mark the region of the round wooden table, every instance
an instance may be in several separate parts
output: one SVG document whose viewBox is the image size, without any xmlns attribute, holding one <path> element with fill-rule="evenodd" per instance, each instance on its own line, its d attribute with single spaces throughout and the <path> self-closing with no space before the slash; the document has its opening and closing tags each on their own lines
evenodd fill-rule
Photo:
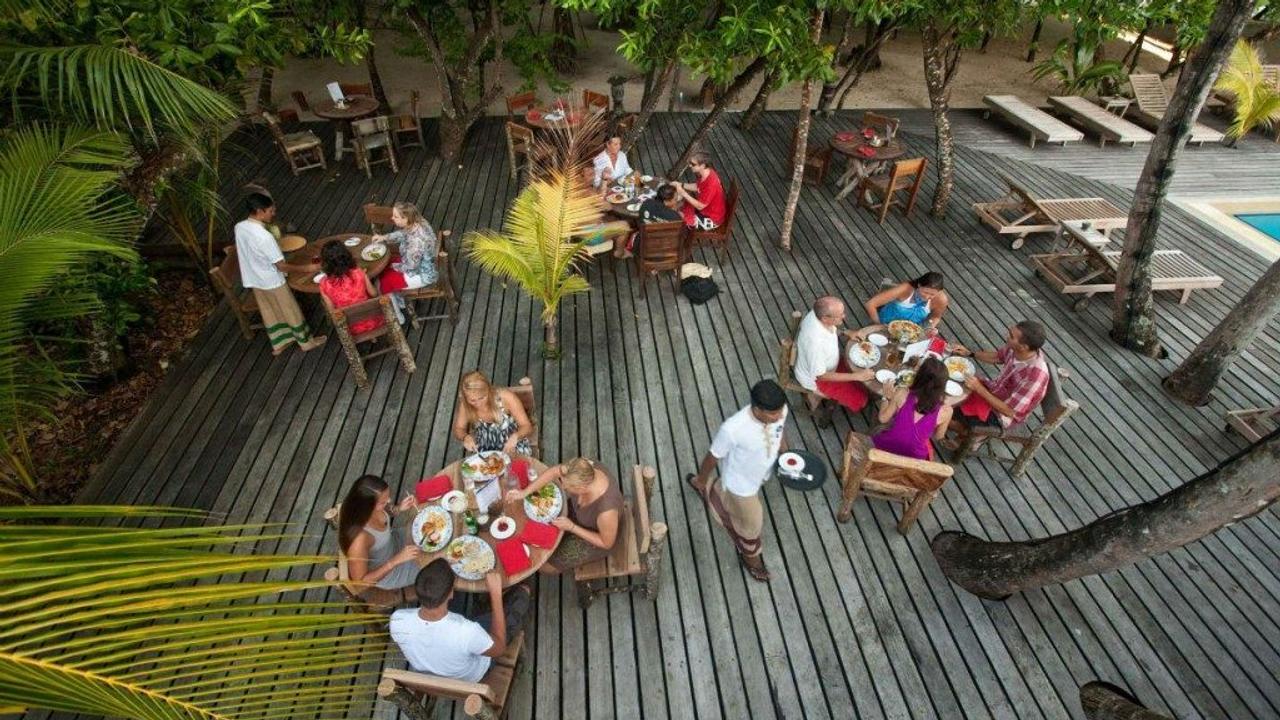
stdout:
<svg viewBox="0 0 1280 720">
<path fill-rule="evenodd" d="M 503 587 L 507 588 L 531 576 L 540 569 L 554 552 L 555 547 L 549 549 L 526 544 L 530 552 L 530 567 L 515 575 L 507 576 L 501 562 L 497 557 L 496 543 L 486 526 L 477 535 L 494 549 L 496 570 L 503 575 Z M 516 530 L 513 537 L 518 537 L 523 530 L 527 519 L 524 512 L 523 502 L 504 506 L 501 511 L 516 522 Z M 442 474 L 448 476 L 456 490 L 462 490 L 464 486 L 460 473 L 462 460 L 457 460 L 431 477 Z M 462 591 L 479 593 L 488 592 L 484 579 L 472 581 L 457 577 L 454 588 Z M 460 514 L 452 514 L 454 539 L 467 534 Z M 549 467 L 537 459 L 512 455 L 512 459 L 524 459 L 539 475 Z M 420 565 L 424 567 L 432 561 L 443 556 L 447 546 L 436 553 L 425 553 L 420 560 Z M 500 513 L 496 508 L 489 513 L 491 523 Z M 567 516 L 568 499 L 566 495 L 561 516 Z M 556 548 L 564 534 L 563 530 L 558 536 L 555 544 Z M 504 482 L 501 478 L 493 482 Z"/>
<path fill-rule="evenodd" d="M 370 279 L 374 279 L 386 269 L 392 260 L 392 250 L 388 245 L 388 250 L 382 257 L 375 260 L 364 260 L 360 255 L 363 248 L 370 244 L 372 239 L 372 235 L 357 233 L 346 233 L 324 237 L 309 243 L 298 250 L 285 254 L 287 262 L 300 265 L 309 263 L 316 265 L 316 269 L 303 272 L 292 272 L 287 274 L 287 283 L 295 291 L 306 293 L 318 294 L 320 289 L 314 278 L 320 271 L 318 266 L 320 251 L 324 244 L 331 241 L 344 241 L 354 237 L 359 238 L 361 242 L 357 246 L 347 248 L 356 260 L 359 267 L 364 270 Z"/>
<path fill-rule="evenodd" d="M 879 333 L 890 339 L 888 344 L 879 348 L 881 354 L 879 362 L 870 368 L 873 372 L 885 369 L 890 370 L 896 373 L 904 369 L 913 369 L 919 364 L 920 358 L 915 358 L 909 363 L 898 362 L 890 363 L 889 361 L 895 350 L 905 349 L 905 345 L 896 342 L 889 334 L 887 324 L 878 324 L 862 328 L 856 332 L 858 336 L 864 338 L 873 333 Z M 959 396 L 944 395 L 944 404 L 951 406 L 956 406 L 962 403 L 967 399 L 971 392 L 963 383 L 959 383 L 963 391 Z M 883 386 L 881 382 L 874 379 L 861 382 L 873 397 L 883 397 Z M 852 362 L 852 350 L 854 343 L 850 342 L 845 349 L 845 359 L 851 368 L 860 368 Z"/>
<path fill-rule="evenodd" d="M 625 219 L 634 221 L 639 219 L 640 215 L 639 209 L 633 210 L 629 209 L 628 205 L 637 205 L 645 201 L 638 197 L 630 198 L 620 203 L 614 203 L 609 201 L 608 197 L 612 192 L 612 187 L 616 187 L 614 183 L 609 184 L 610 191 L 604 194 L 604 201 L 609 212 L 614 215 Z M 652 177 L 649 183 L 640 182 L 640 188 L 642 193 L 649 188 L 650 185 L 660 180 Z"/>
<path fill-rule="evenodd" d="M 855 189 L 858 184 L 863 178 L 881 171 L 886 163 L 901 157 L 905 154 L 906 149 L 899 140 L 894 139 L 879 147 L 873 147 L 861 133 L 854 133 L 854 138 L 847 140 L 833 138 L 829 146 L 836 152 L 846 156 L 849 160 L 847 169 L 836 183 L 841 188 L 836 198 L 842 199 Z M 859 148 L 868 148 L 874 152 L 869 155 Z"/>
<path fill-rule="evenodd" d="M 335 160 L 340 161 L 345 148 L 345 141 L 346 135 L 350 134 L 350 125 L 352 121 L 366 117 L 376 112 L 381 104 L 373 97 L 360 95 L 346 98 L 344 105 L 340 107 L 332 100 L 324 100 L 312 105 L 312 113 L 319 117 L 335 121 Z"/>
<path fill-rule="evenodd" d="M 589 111 L 583 107 L 575 106 L 567 106 L 563 108 L 551 107 L 543 107 L 531 109 L 524 117 L 526 124 L 535 129 L 545 130 L 577 128 L 589 117 Z M 565 117 L 555 120 L 547 120 L 546 113 L 563 112 Z"/>
</svg>

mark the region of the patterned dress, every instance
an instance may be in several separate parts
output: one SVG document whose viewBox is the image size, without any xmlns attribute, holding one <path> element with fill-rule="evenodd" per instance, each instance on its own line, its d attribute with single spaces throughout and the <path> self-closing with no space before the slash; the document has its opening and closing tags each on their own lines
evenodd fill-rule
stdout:
<svg viewBox="0 0 1280 720">
<path fill-rule="evenodd" d="M 435 263 L 438 245 L 437 237 L 429 224 L 424 221 L 410 227 L 387 234 L 386 240 L 399 246 L 400 261 L 382 275 L 382 292 L 392 292 L 407 288 L 411 289 L 433 285 L 438 279 L 438 271 Z"/>
<path fill-rule="evenodd" d="M 366 283 L 366 273 L 357 267 L 343 277 L 324 277 L 320 282 L 320 291 L 338 308 L 343 308 L 370 299 Z M 360 334 L 377 328 L 385 322 L 382 316 L 365 318 L 350 324 L 351 334 Z"/>
<path fill-rule="evenodd" d="M 477 419 L 471 429 L 471 433 L 476 441 L 478 451 L 501 451 L 509 437 L 518 430 L 518 424 L 513 416 L 506 411 L 501 395 L 497 395 L 495 418 L 492 422 Z M 528 438 L 521 438 L 518 442 L 515 449 L 516 453 L 528 456 L 532 454 L 531 448 Z"/>
</svg>

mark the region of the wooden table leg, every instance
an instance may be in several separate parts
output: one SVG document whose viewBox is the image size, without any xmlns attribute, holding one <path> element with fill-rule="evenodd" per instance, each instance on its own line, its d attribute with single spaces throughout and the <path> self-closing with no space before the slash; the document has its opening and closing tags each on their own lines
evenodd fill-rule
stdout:
<svg viewBox="0 0 1280 720">
<path fill-rule="evenodd" d="M 865 173 L 863 163 L 859 160 L 850 157 L 847 168 L 836 184 L 841 188 L 836 197 L 837 200 L 841 200 L 848 196 L 857 186 Z"/>
</svg>

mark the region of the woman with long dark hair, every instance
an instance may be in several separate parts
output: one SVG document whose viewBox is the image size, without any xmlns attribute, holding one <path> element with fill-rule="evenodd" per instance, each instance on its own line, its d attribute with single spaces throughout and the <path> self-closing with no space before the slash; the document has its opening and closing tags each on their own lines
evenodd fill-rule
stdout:
<svg viewBox="0 0 1280 720">
<path fill-rule="evenodd" d="M 341 241 L 335 240 L 325 244 L 321 251 L 321 264 L 324 276 L 319 283 L 321 294 L 326 305 L 340 309 L 376 297 L 378 293 L 364 271 L 358 267 L 355 259 Z M 376 328 L 385 322 L 381 316 L 363 318 L 350 324 L 349 328 L 352 334 L 359 334 Z"/>
<path fill-rule="evenodd" d="M 346 558 L 349 578 L 353 581 L 373 585 L 361 594 L 368 599 L 410 601 L 415 598 L 413 584 L 419 570 L 418 560 L 422 555 L 421 549 L 404 538 L 399 528 L 392 524 L 391 490 L 387 483 L 376 475 L 364 475 L 357 479 L 343 500 L 339 515 L 339 544 Z M 408 496 L 399 504 L 398 513 L 416 509 L 415 498 Z M 394 596 L 384 591 L 394 591 Z"/>
<path fill-rule="evenodd" d="M 907 320 L 929 328 L 936 328 L 949 305 L 949 297 L 945 291 L 943 274 L 936 272 L 928 272 L 913 280 L 906 281 L 884 290 L 869 299 L 864 305 L 872 324 L 888 323 L 895 320 Z"/>
<path fill-rule="evenodd" d="M 931 357 L 925 359 L 916 370 L 915 378 L 909 388 L 894 388 L 888 382 L 884 388 L 886 401 L 879 410 L 879 423 L 890 423 L 888 427 L 872 436 L 873 445 L 878 449 L 898 455 L 924 460 L 932 459 L 931 438 L 940 439 L 944 436 L 952 414 L 952 408 L 944 404 L 945 388 L 948 378 L 946 367 L 940 360 Z"/>
</svg>

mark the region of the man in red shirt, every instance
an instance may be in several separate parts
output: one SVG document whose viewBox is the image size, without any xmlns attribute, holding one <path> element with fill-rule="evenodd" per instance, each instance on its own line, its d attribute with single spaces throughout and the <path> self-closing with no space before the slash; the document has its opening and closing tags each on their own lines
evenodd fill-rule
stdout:
<svg viewBox="0 0 1280 720">
<path fill-rule="evenodd" d="M 1009 327 L 1006 345 L 998 350 L 970 352 L 962 346 L 956 346 L 952 351 L 958 355 L 970 355 L 982 362 L 1002 365 L 1002 370 L 994 381 L 971 377 L 965 382 L 972 394 L 960 407 L 952 425 L 998 425 L 1005 428 L 1024 422 L 1045 396 L 1049 383 L 1049 373 L 1046 359 L 1042 348 L 1046 340 L 1044 327 L 1038 322 L 1025 320 Z"/>
<path fill-rule="evenodd" d="M 697 177 L 696 183 L 672 183 L 678 195 L 684 202 L 681 212 L 686 225 L 696 229 L 711 230 L 724 222 L 726 211 L 724 192 L 719 176 L 712 167 L 709 156 L 701 151 L 692 155 L 689 162 L 689 167 Z M 689 194 L 693 190 L 697 196 Z"/>
</svg>

